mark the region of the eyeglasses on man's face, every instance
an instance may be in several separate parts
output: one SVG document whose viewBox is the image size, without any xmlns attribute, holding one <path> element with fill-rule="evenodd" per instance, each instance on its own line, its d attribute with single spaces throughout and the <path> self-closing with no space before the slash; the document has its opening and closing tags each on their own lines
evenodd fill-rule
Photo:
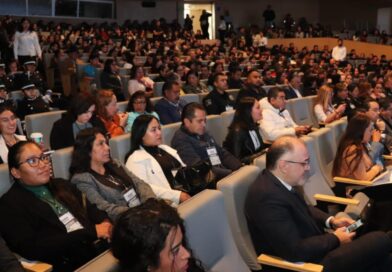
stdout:
<svg viewBox="0 0 392 272">
<path fill-rule="evenodd" d="M 304 167 L 310 166 L 310 159 L 306 159 L 305 161 L 301 162 L 289 160 L 282 160 L 289 163 L 290 163 L 302 165 Z"/>
</svg>

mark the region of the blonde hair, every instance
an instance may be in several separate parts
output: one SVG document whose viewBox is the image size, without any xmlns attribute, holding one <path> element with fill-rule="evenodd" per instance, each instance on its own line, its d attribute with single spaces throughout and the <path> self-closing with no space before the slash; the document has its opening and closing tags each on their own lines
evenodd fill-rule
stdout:
<svg viewBox="0 0 392 272">
<path fill-rule="evenodd" d="M 326 112 L 327 111 L 329 106 L 330 106 L 330 95 L 332 95 L 333 89 L 327 85 L 324 85 L 320 87 L 317 93 L 317 96 L 315 100 L 315 105 L 319 104 L 322 105 L 324 112 Z"/>
</svg>

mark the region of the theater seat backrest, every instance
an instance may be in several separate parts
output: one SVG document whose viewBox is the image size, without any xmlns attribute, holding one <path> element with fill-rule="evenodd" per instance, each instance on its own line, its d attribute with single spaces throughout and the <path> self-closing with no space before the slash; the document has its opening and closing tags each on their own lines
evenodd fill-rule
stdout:
<svg viewBox="0 0 392 272">
<path fill-rule="evenodd" d="M 13 183 L 12 179 L 10 177 L 9 173 L 8 164 L 1 164 L 0 167 L 0 197 L 4 194 L 9 190 Z"/>
<path fill-rule="evenodd" d="M 122 163 L 124 163 L 125 158 L 126 154 L 130 151 L 130 139 L 131 135 L 128 133 L 110 139 L 109 142 L 110 149 L 111 153 L 111 157 L 118 160 Z"/>
<path fill-rule="evenodd" d="M 170 146 L 171 144 L 172 139 L 175 133 L 181 126 L 181 122 L 177 122 L 175 123 L 164 125 L 162 127 L 162 143 Z"/>
<path fill-rule="evenodd" d="M 229 225 L 225 210 L 223 194 L 221 192 L 213 190 L 205 190 L 178 206 L 178 212 L 185 222 L 186 236 L 190 247 L 193 251 L 195 257 L 201 261 L 208 271 L 212 271 L 221 272 L 225 271 L 248 272 L 250 271 L 241 256 L 235 244 Z"/>
<path fill-rule="evenodd" d="M 57 178 L 62 178 L 68 180 L 70 177 L 69 168 L 71 164 L 73 149 L 73 147 L 66 147 L 68 148 L 59 149 L 55 151 L 52 155 L 52 163 L 54 175 Z"/>
<path fill-rule="evenodd" d="M 245 201 L 249 186 L 254 182 L 261 171 L 261 169 L 255 166 L 245 166 L 218 182 L 217 187 L 224 195 L 224 202 L 229 222 L 234 239 L 235 242 L 243 259 L 251 270 L 259 270 L 262 268 L 257 261 L 257 256 L 250 235 L 244 211 Z"/>
<path fill-rule="evenodd" d="M 66 111 L 49 111 L 51 112 L 40 113 L 28 115 L 25 118 L 25 123 L 27 136 L 30 137 L 31 133 L 36 132 L 41 132 L 43 135 L 44 146 L 49 149 L 50 149 L 50 134 L 54 123 L 61 118 L 61 115 Z"/>
</svg>

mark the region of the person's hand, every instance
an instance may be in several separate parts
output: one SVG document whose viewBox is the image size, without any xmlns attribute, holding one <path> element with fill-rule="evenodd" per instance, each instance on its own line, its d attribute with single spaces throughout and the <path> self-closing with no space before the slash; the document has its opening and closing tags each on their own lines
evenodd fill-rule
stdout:
<svg viewBox="0 0 392 272">
<path fill-rule="evenodd" d="M 378 130 L 383 131 L 385 130 L 386 126 L 385 122 L 380 119 L 379 118 L 376 122 L 376 126 Z"/>
<path fill-rule="evenodd" d="M 343 112 L 344 112 L 346 108 L 346 104 L 340 104 L 336 110 L 340 116 Z"/>
<path fill-rule="evenodd" d="M 188 194 L 184 192 L 181 192 L 180 197 L 180 203 L 181 203 L 191 198 L 192 197 Z"/>
<path fill-rule="evenodd" d="M 346 231 L 346 227 L 342 227 L 337 229 L 333 233 L 339 240 L 340 244 L 346 244 L 351 242 L 353 238 L 356 234 L 356 232 L 352 232 L 348 233 Z"/>
<path fill-rule="evenodd" d="M 377 130 L 373 130 L 372 135 L 372 141 L 375 142 L 380 142 L 381 140 L 381 131 Z"/>
<path fill-rule="evenodd" d="M 296 135 L 304 135 L 308 132 L 308 128 L 305 126 L 297 126 L 296 128 L 295 126 L 295 131 Z"/>
<path fill-rule="evenodd" d="M 110 239 L 111 235 L 112 228 L 112 224 L 109 222 L 105 221 L 99 224 L 95 225 L 97 236 L 99 238 L 106 239 Z"/>
<path fill-rule="evenodd" d="M 379 164 L 375 164 L 375 166 L 374 164 L 372 168 L 377 169 L 378 174 L 379 173 L 383 171 L 384 167 L 383 166 Z"/>
<path fill-rule="evenodd" d="M 330 221 L 330 226 L 334 229 L 340 228 L 342 227 L 346 227 L 356 222 L 353 219 L 344 217 L 340 218 L 337 218 L 333 217 Z"/>
<path fill-rule="evenodd" d="M 120 126 L 125 127 L 127 123 L 128 117 L 128 113 L 126 112 L 122 113 L 119 113 L 118 115 L 120 119 L 119 124 L 120 122 Z"/>
</svg>

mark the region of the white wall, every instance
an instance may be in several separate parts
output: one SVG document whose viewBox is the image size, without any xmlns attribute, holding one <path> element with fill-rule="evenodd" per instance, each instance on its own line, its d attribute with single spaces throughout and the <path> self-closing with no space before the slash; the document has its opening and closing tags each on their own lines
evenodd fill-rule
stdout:
<svg viewBox="0 0 392 272">
<path fill-rule="evenodd" d="M 386 31 L 387 33 L 391 33 L 392 21 L 392 8 L 380 8 L 379 10 L 378 8 L 377 19 L 377 26 L 379 27 L 380 31 Z"/>
</svg>

